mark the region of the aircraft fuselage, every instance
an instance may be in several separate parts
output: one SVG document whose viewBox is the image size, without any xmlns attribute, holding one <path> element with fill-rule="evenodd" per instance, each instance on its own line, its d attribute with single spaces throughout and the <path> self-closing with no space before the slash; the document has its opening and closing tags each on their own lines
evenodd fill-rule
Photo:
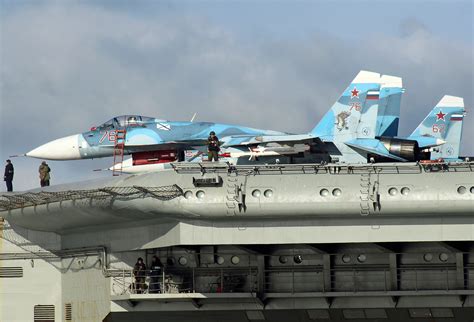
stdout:
<svg viewBox="0 0 474 322">
<path fill-rule="evenodd" d="M 205 150 L 210 131 L 214 131 L 219 139 L 224 143 L 228 140 L 238 140 L 239 136 L 260 135 L 282 135 L 286 133 L 268 130 L 257 129 L 235 125 L 207 122 L 174 122 L 138 116 L 120 116 L 113 119 L 97 127 L 93 127 L 90 131 L 58 139 L 47 143 L 27 153 L 27 156 L 44 159 L 55 160 L 65 160 L 88 159 L 106 157 L 113 155 L 118 135 L 121 135 L 120 131 L 126 130 L 124 145 L 124 154 L 128 154 L 146 151 L 154 151 L 174 149 L 198 149 Z"/>
</svg>

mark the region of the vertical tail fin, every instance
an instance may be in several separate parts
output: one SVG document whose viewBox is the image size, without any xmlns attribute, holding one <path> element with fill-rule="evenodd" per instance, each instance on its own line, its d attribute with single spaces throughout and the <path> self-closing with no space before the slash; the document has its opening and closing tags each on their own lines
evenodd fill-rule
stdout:
<svg viewBox="0 0 474 322">
<path fill-rule="evenodd" d="M 311 132 L 313 135 L 317 136 L 326 141 L 332 141 L 338 139 L 356 137 L 362 115 L 368 113 L 372 106 L 377 102 L 380 89 L 380 74 L 361 70 L 351 83 L 342 94 L 338 100 L 324 116 Z"/>
<path fill-rule="evenodd" d="M 331 142 L 335 145 L 338 151 L 337 159 L 342 162 L 367 162 L 367 153 L 361 150 L 356 150 L 344 143 L 358 139 L 373 139 L 381 133 L 389 131 L 398 130 L 398 121 L 400 98 L 402 91 L 402 80 L 398 77 L 381 75 L 377 73 L 365 71 L 360 71 L 338 100 L 325 115 L 311 132 L 312 135 L 319 137 L 322 141 Z M 378 109 L 382 105 L 382 114 Z M 388 113 L 387 118 L 383 113 Z"/>
<path fill-rule="evenodd" d="M 383 75 L 381 77 L 381 86 L 378 113 L 375 136 L 389 136 L 394 137 L 398 135 L 399 118 L 400 114 L 401 96 L 404 91 L 402 83 L 402 78 L 395 76 Z"/>
<path fill-rule="evenodd" d="M 445 95 L 408 138 L 415 139 L 419 142 L 420 147 L 434 146 L 438 145 L 437 150 L 431 153 L 431 159 L 436 159 L 440 158 L 449 159 L 457 159 L 459 155 L 460 144 L 462 136 L 463 121 L 465 113 L 464 102 L 463 98 L 453 96 Z"/>
</svg>

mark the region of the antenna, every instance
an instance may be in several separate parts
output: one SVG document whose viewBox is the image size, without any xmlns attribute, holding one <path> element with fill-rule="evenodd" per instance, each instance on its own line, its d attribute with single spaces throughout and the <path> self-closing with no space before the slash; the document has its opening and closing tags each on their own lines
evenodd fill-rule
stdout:
<svg viewBox="0 0 474 322">
<path fill-rule="evenodd" d="M 193 122 L 196 116 L 197 116 L 197 112 L 195 112 L 190 121 L 191 122 Z"/>
</svg>

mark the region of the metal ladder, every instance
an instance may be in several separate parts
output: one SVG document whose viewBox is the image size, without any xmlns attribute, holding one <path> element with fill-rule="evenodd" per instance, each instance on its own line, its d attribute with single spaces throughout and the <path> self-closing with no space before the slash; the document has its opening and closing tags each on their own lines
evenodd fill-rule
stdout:
<svg viewBox="0 0 474 322">
<path fill-rule="evenodd" d="M 226 187 L 227 191 L 226 198 L 227 215 L 232 216 L 230 215 L 235 215 L 237 214 L 238 206 L 237 200 L 238 194 L 238 188 L 237 181 L 238 183 L 237 173 L 233 172 L 230 172 L 226 178 Z"/>
<path fill-rule="evenodd" d="M 114 146 L 114 153 L 113 172 L 113 176 L 119 176 L 122 172 L 123 161 L 124 155 L 124 150 L 126 134 L 126 130 L 124 129 L 122 130 L 116 130 L 116 134 Z M 117 166 L 117 162 L 119 162 L 120 166 L 118 168 Z"/>
<path fill-rule="evenodd" d="M 360 213 L 362 216 L 366 216 L 370 214 L 370 190 L 371 184 L 370 180 L 371 180 L 370 176 L 371 176 L 370 172 L 366 173 L 362 173 L 361 175 L 360 187 Z"/>
</svg>

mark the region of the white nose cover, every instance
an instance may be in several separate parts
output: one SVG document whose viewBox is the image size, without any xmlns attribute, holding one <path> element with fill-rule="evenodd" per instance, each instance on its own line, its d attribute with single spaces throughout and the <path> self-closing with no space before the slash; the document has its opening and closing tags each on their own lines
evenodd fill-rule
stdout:
<svg viewBox="0 0 474 322">
<path fill-rule="evenodd" d="M 55 160 L 74 160 L 81 159 L 79 148 L 81 134 L 77 134 L 66 137 L 54 140 L 38 147 L 27 153 L 26 152 L 26 156 L 42 159 Z"/>
</svg>

